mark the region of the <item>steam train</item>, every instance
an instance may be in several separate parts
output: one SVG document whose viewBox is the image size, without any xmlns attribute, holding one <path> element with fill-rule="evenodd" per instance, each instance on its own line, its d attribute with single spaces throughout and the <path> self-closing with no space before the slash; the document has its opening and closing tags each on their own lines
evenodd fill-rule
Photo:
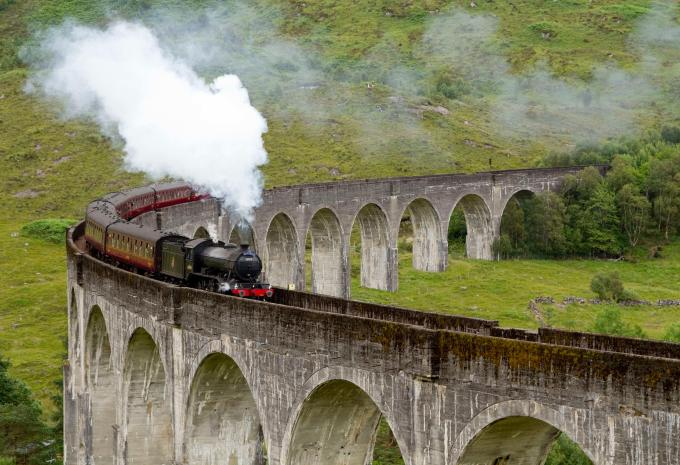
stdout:
<svg viewBox="0 0 680 465">
<path fill-rule="evenodd" d="M 272 296 L 274 291 L 269 284 L 261 282 L 262 263 L 259 257 L 247 244 L 238 245 L 203 238 L 193 239 L 177 234 L 136 224 L 130 221 L 141 214 L 174 205 L 201 200 L 209 196 L 197 192 L 186 182 L 165 183 L 109 194 L 89 204 L 86 211 L 84 239 L 87 251 L 93 255 L 129 269 L 147 274 L 171 282 L 242 297 L 266 298 Z"/>
</svg>

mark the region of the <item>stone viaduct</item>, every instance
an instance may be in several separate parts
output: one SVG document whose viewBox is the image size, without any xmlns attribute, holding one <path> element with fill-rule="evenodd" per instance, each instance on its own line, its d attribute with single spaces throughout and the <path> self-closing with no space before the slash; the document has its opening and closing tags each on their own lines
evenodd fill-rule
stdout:
<svg viewBox="0 0 680 465">
<path fill-rule="evenodd" d="M 680 345 L 546 329 L 535 332 L 500 328 L 496 322 L 368 304 L 330 296 L 279 290 L 273 302 L 254 301 L 171 285 L 113 267 L 82 253 L 82 224 L 69 232 L 67 243 L 69 354 L 64 370 L 65 460 L 66 465 L 370 465 L 379 420 L 389 424 L 406 465 L 541 465 L 560 431 L 569 436 L 597 465 L 680 465 Z M 189 230 L 225 226 L 211 220 L 210 203 L 195 207 L 173 207 L 155 218 Z"/>
<path fill-rule="evenodd" d="M 413 266 L 419 270 L 435 272 L 446 270 L 448 249 L 447 234 L 450 217 L 457 206 L 463 209 L 467 227 L 466 253 L 469 258 L 492 260 L 492 244 L 500 233 L 500 221 L 508 201 L 513 197 L 558 189 L 565 175 L 579 172 L 583 167 L 499 171 L 473 174 L 452 174 L 326 183 L 277 188 L 265 191 L 262 204 L 256 209 L 252 224 L 245 235 L 265 261 L 267 279 L 274 285 L 287 288 L 292 284 L 298 289 L 309 288 L 312 292 L 348 298 L 350 294 L 349 263 L 350 236 L 355 228 L 361 240 L 361 286 L 393 291 L 398 289 L 398 256 L 397 241 L 402 218 L 409 216 L 413 229 Z M 206 201 L 201 206 L 189 204 L 157 216 L 154 212 L 141 217 L 139 221 L 178 231 L 186 235 L 208 234 L 220 239 L 237 241 L 234 231 L 240 220 L 226 212 L 222 214 L 215 201 Z M 305 281 L 305 252 L 308 233 L 311 238 L 311 287 Z"/>
</svg>

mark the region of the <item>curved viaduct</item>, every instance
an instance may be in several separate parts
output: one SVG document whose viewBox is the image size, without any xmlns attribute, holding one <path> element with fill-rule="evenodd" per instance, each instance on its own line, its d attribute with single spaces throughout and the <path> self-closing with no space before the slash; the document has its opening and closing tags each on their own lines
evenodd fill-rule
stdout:
<svg viewBox="0 0 680 465">
<path fill-rule="evenodd" d="M 471 259 L 492 259 L 492 243 L 500 235 L 500 221 L 507 203 L 513 196 L 558 189 L 565 176 L 579 172 L 584 167 L 571 167 L 501 171 L 472 174 L 452 174 L 325 183 L 269 189 L 264 192 L 262 205 L 257 208 L 248 234 L 265 263 L 267 278 L 274 285 L 286 288 L 293 284 L 298 290 L 307 288 L 316 293 L 344 297 L 350 297 L 349 258 L 350 237 L 353 229 L 358 229 L 361 241 L 361 286 L 396 292 L 398 285 L 398 257 L 397 242 L 402 218 L 409 216 L 413 227 L 413 264 L 416 269 L 434 272 L 446 270 L 448 249 L 447 234 L 450 217 L 457 206 L 462 207 L 467 225 L 466 254 Z M 138 221 L 177 231 L 189 236 L 205 234 L 227 241 L 232 238 L 239 219 L 221 212 L 217 202 L 213 200 L 201 203 L 183 204 L 158 215 L 151 213 L 141 217 Z M 311 286 L 305 282 L 305 252 L 308 233 L 311 238 Z"/>
<path fill-rule="evenodd" d="M 265 303 L 175 286 L 117 269 L 82 253 L 82 224 L 70 232 L 67 244 L 69 355 L 64 371 L 65 464 L 70 465 L 263 465 L 370 465 L 379 419 L 388 421 L 406 465 L 541 465 L 558 432 L 565 432 L 598 465 L 680 465 L 680 345 L 542 329 L 538 333 L 499 328 L 497 322 L 387 307 L 281 289 L 274 302 Z M 199 223 L 173 209 L 176 221 Z"/>
</svg>

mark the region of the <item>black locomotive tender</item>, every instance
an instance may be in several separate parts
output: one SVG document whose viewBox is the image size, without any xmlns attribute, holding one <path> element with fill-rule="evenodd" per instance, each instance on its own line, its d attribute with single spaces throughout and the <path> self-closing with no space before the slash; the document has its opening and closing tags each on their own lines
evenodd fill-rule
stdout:
<svg viewBox="0 0 680 465">
<path fill-rule="evenodd" d="M 274 291 L 270 285 L 259 280 L 262 274 L 262 263 L 259 257 L 247 244 L 238 245 L 203 238 L 193 239 L 180 235 L 131 223 L 130 220 L 143 213 L 178 204 L 202 200 L 209 196 L 197 192 L 187 183 L 177 182 L 160 184 L 109 194 L 89 204 L 86 213 L 85 239 L 88 252 L 96 256 L 132 270 L 145 273 L 164 280 L 193 287 L 244 297 L 265 298 L 272 297 Z"/>
</svg>

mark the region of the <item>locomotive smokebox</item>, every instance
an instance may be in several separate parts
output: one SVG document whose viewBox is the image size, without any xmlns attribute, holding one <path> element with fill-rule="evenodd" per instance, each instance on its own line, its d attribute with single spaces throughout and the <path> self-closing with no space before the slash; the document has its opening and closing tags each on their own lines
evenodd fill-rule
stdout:
<svg viewBox="0 0 680 465">
<path fill-rule="evenodd" d="M 253 282 L 258 278 L 262 270 L 262 264 L 260 259 L 255 252 L 251 250 L 247 244 L 243 245 L 239 248 L 232 244 L 216 245 L 206 247 L 199 252 L 201 262 L 203 269 L 210 269 L 220 273 L 226 273 L 242 281 Z"/>
</svg>

